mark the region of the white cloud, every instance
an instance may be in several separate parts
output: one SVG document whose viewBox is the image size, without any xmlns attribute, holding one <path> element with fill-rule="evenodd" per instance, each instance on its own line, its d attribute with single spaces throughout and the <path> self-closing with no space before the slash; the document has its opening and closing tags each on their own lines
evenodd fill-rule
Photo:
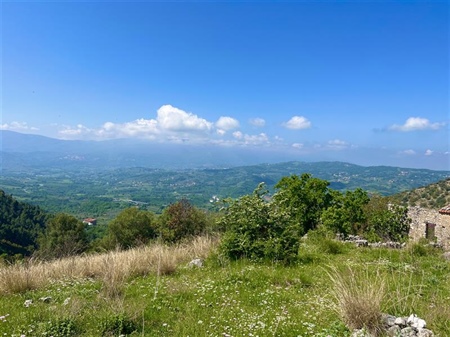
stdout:
<svg viewBox="0 0 450 337">
<path fill-rule="evenodd" d="M 144 119 L 138 119 L 134 121 L 123 123 L 117 123 L 107 122 L 97 129 L 91 129 L 79 124 L 74 128 L 69 126 L 65 126 L 58 132 L 62 138 L 78 139 L 82 138 L 91 139 L 102 139 L 125 138 L 133 137 L 151 139 L 155 139 L 156 134 L 157 135 L 161 133 L 157 126 L 157 121 L 153 119 L 148 120 Z"/>
<path fill-rule="evenodd" d="M 257 145 L 264 144 L 269 142 L 268 136 L 264 133 L 261 133 L 257 135 L 249 135 L 245 134 L 244 137 L 244 143 L 247 145 Z"/>
<path fill-rule="evenodd" d="M 266 122 L 264 119 L 260 118 L 252 118 L 254 119 L 250 119 L 249 122 L 252 125 L 256 127 L 264 127 Z"/>
<path fill-rule="evenodd" d="M 95 129 L 90 129 L 82 125 L 78 125 L 74 127 L 65 126 L 58 132 L 62 138 L 67 138 L 78 139 L 83 137 L 87 139 L 94 139 L 133 138 L 156 139 L 174 141 L 186 141 L 192 139 L 197 139 L 210 133 L 214 126 L 214 124 L 191 113 L 186 112 L 170 105 L 163 105 L 157 111 L 157 115 L 156 119 L 149 119 L 141 118 L 133 121 L 122 123 L 105 122 L 103 125 Z M 219 129 L 215 131 L 219 134 L 224 133 Z"/>
<path fill-rule="evenodd" d="M 409 150 L 405 150 L 400 152 L 401 154 L 410 155 L 415 155 L 416 153 L 417 152 L 411 149 L 407 149 Z"/>
<path fill-rule="evenodd" d="M 242 139 L 243 137 L 243 133 L 239 131 L 235 131 L 234 133 L 233 131 L 233 137 L 237 139 Z"/>
<path fill-rule="evenodd" d="M 239 121 L 231 117 L 223 116 L 218 119 L 218 120 L 215 124 L 216 127 L 225 131 L 231 130 L 234 129 L 239 128 Z"/>
<path fill-rule="evenodd" d="M 73 128 L 69 126 L 64 126 L 64 129 L 59 131 L 60 134 L 67 137 L 71 138 L 75 136 L 78 136 L 88 134 L 92 132 L 93 130 L 90 129 L 81 124 L 79 124 L 74 128 Z"/>
<path fill-rule="evenodd" d="M 226 131 L 221 129 L 217 129 L 216 133 L 221 136 L 225 135 L 226 133 Z"/>
<path fill-rule="evenodd" d="M 288 122 L 281 124 L 285 127 L 289 129 L 297 130 L 310 128 L 312 124 L 311 123 L 309 120 L 302 116 L 293 116 Z"/>
<path fill-rule="evenodd" d="M 428 119 L 419 117 L 409 117 L 403 125 L 399 125 L 395 124 L 389 127 L 389 130 L 396 131 L 406 132 L 410 131 L 427 130 L 436 130 L 446 125 L 444 124 L 446 123 L 431 123 Z"/>
<path fill-rule="evenodd" d="M 337 139 L 335 139 L 327 142 L 327 147 L 333 149 L 339 150 L 347 148 L 350 146 L 349 143 L 348 143 L 345 141 Z"/>
<path fill-rule="evenodd" d="M 28 125 L 26 122 L 20 122 L 14 121 L 10 123 L 0 124 L 0 128 L 1 130 L 20 131 L 32 131 L 39 130 L 38 128 L 29 126 Z"/>
<path fill-rule="evenodd" d="M 429 149 L 428 148 L 425 152 L 425 156 L 430 156 L 435 152 L 433 151 Z"/>
<path fill-rule="evenodd" d="M 293 142 L 292 147 L 298 149 L 302 149 L 304 146 L 304 144 L 300 143 L 294 143 Z"/>
<path fill-rule="evenodd" d="M 170 105 L 163 105 L 158 109 L 157 114 L 157 120 L 159 128 L 166 130 L 175 131 L 208 131 L 212 129 L 212 123 L 191 113 L 186 112 Z"/>
</svg>

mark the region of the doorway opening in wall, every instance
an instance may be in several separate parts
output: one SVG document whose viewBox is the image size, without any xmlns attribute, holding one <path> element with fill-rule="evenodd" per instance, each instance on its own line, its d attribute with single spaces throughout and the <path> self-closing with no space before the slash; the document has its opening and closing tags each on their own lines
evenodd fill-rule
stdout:
<svg viewBox="0 0 450 337">
<path fill-rule="evenodd" d="M 426 239 L 431 240 L 435 240 L 435 230 L 436 224 L 431 223 L 427 222 L 426 224 L 426 228 L 425 235 Z"/>
</svg>

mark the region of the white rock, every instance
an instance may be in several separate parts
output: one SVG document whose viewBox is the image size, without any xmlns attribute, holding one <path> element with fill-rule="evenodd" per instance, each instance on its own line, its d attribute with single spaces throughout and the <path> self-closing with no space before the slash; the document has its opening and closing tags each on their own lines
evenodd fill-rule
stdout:
<svg viewBox="0 0 450 337">
<path fill-rule="evenodd" d="M 397 317 L 394 322 L 394 324 L 401 326 L 406 326 L 406 321 L 405 319 L 401 317 Z"/>
<path fill-rule="evenodd" d="M 401 330 L 399 326 L 395 325 L 390 327 L 389 328 L 387 331 L 387 336 L 392 336 L 392 337 L 396 336 L 395 337 L 399 335 L 400 331 Z"/>
<path fill-rule="evenodd" d="M 46 297 L 41 297 L 40 300 L 41 301 L 45 303 L 47 303 L 51 302 L 52 298 L 53 297 L 48 296 Z"/>
<path fill-rule="evenodd" d="M 34 302 L 30 299 L 31 300 L 27 300 L 24 302 L 24 306 L 26 307 L 30 307 L 33 303 Z"/>
<path fill-rule="evenodd" d="M 409 316 L 407 322 L 410 326 L 418 329 L 422 329 L 426 327 L 426 321 L 418 317 L 414 314 L 413 314 Z"/>
<path fill-rule="evenodd" d="M 434 335 L 434 334 L 431 330 L 425 329 L 419 329 L 419 331 L 417 335 L 419 337 L 433 337 Z"/>
<path fill-rule="evenodd" d="M 203 260 L 201 259 L 195 259 L 190 262 L 189 262 L 188 266 L 191 267 L 203 267 Z"/>
</svg>

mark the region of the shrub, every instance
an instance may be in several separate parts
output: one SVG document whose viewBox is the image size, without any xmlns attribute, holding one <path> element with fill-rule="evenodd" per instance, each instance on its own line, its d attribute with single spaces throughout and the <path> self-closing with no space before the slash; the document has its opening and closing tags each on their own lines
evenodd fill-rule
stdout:
<svg viewBox="0 0 450 337">
<path fill-rule="evenodd" d="M 46 323 L 45 330 L 45 335 L 49 336 L 58 337 L 67 337 L 76 336 L 80 333 L 80 329 L 77 326 L 76 322 L 73 319 L 68 318 L 64 319 L 53 321 Z"/>
<path fill-rule="evenodd" d="M 100 330 L 101 336 L 117 336 L 123 334 L 127 335 L 132 333 L 137 330 L 138 325 L 131 319 L 124 314 L 118 314 L 111 317 L 107 317 L 100 322 Z"/>
<path fill-rule="evenodd" d="M 276 204 L 267 201 L 263 198 L 267 192 L 261 184 L 252 195 L 247 195 L 237 200 L 231 201 L 223 216 L 220 221 L 221 226 L 227 229 L 222 239 L 220 250 L 231 259 L 249 258 L 250 259 L 261 259 L 279 261 L 287 263 L 293 262 L 298 257 L 299 239 L 300 229 L 291 222 L 287 213 L 282 212 L 278 209 Z"/>
<path fill-rule="evenodd" d="M 347 249 L 347 246 L 342 242 L 337 241 L 337 240 L 326 238 L 320 242 L 320 245 L 321 251 L 327 254 L 331 254 L 335 255 L 344 253 Z"/>
<path fill-rule="evenodd" d="M 156 221 L 153 213 L 148 211 L 140 210 L 134 207 L 132 207 L 122 211 L 114 220 L 109 223 L 108 228 L 108 237 L 105 238 L 104 243 L 105 247 L 110 249 L 119 246 L 126 249 L 145 244 L 150 240 L 156 238 Z"/>
<path fill-rule="evenodd" d="M 188 200 L 183 199 L 165 208 L 160 218 L 160 232 L 162 239 L 166 242 L 178 242 L 185 238 L 199 235 L 204 232 L 207 224 L 207 217 L 205 213 L 190 204 Z"/>
</svg>

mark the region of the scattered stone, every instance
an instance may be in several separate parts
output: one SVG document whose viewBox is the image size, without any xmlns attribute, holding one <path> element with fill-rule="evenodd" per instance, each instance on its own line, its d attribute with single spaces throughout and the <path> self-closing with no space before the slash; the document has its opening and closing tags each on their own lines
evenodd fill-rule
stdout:
<svg viewBox="0 0 450 337">
<path fill-rule="evenodd" d="M 425 329 L 420 329 L 417 335 L 417 337 L 433 337 L 434 335 L 434 333 L 430 330 L 423 328 Z"/>
<path fill-rule="evenodd" d="M 410 327 L 405 327 L 407 328 L 401 329 L 400 334 L 401 337 L 414 337 L 416 334 L 416 330 L 414 328 Z"/>
<path fill-rule="evenodd" d="M 397 317 L 394 322 L 394 324 L 399 326 L 402 327 L 406 327 L 407 323 L 406 319 L 402 317 Z"/>
<path fill-rule="evenodd" d="M 367 247 L 368 245 L 368 241 L 363 239 L 359 240 L 355 240 L 354 242 L 357 247 Z"/>
<path fill-rule="evenodd" d="M 443 253 L 443 255 L 442 255 L 445 260 L 450 261 L 450 251 Z"/>
<path fill-rule="evenodd" d="M 387 314 L 382 314 L 382 320 L 385 334 L 390 337 L 434 337 L 434 333 L 430 330 L 426 329 L 426 322 L 422 319 L 413 314 L 408 317 L 398 317 Z M 374 337 L 364 329 L 355 329 L 350 337 Z"/>
<path fill-rule="evenodd" d="M 426 323 L 425 320 L 418 318 L 417 315 L 413 314 L 409 316 L 407 320 L 407 324 L 412 327 L 417 329 L 421 329 L 426 327 Z"/>
<path fill-rule="evenodd" d="M 386 314 L 382 314 L 382 320 L 384 324 L 386 327 L 390 327 L 395 325 L 396 317 L 392 315 Z"/>
<path fill-rule="evenodd" d="M 203 260 L 201 259 L 195 259 L 190 262 L 189 261 L 188 267 L 197 267 L 199 268 L 203 267 Z"/>
<path fill-rule="evenodd" d="M 52 297 L 48 296 L 46 297 L 41 297 L 40 300 L 41 301 L 45 303 L 50 303 L 52 299 Z"/>
<path fill-rule="evenodd" d="M 352 334 L 351 337 L 374 337 L 374 336 L 363 328 L 364 329 L 355 329 Z"/>
<path fill-rule="evenodd" d="M 71 299 L 70 297 L 69 297 L 65 299 L 63 303 L 64 306 L 68 305 Z"/>
<path fill-rule="evenodd" d="M 27 299 L 24 303 L 24 306 L 28 308 L 29 307 L 33 304 L 33 302 L 30 298 L 28 301 Z"/>
<path fill-rule="evenodd" d="M 387 329 L 387 336 L 391 337 L 395 337 L 399 335 L 401 330 L 401 328 L 399 326 L 395 325 L 391 326 Z"/>
</svg>

